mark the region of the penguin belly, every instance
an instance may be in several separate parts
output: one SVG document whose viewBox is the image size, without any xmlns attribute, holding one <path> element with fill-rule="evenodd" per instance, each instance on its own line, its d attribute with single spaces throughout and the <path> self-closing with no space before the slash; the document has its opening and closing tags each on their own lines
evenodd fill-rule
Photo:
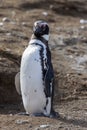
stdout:
<svg viewBox="0 0 87 130">
<path fill-rule="evenodd" d="M 44 112 L 44 108 L 46 105 L 46 97 L 44 91 L 43 78 L 41 62 L 40 49 L 40 47 L 38 46 L 33 45 L 29 45 L 29 46 L 24 52 L 22 57 L 20 73 L 20 77 L 21 89 L 23 104 L 26 111 L 27 112 L 30 114 L 37 113 L 42 113 Z"/>
</svg>

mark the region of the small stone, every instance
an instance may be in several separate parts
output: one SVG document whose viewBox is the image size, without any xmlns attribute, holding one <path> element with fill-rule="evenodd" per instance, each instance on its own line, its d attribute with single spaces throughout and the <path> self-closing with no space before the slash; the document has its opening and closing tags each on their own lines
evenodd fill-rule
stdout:
<svg viewBox="0 0 87 130">
<path fill-rule="evenodd" d="M 8 33 L 5 35 L 10 36 L 11 36 L 11 33 Z"/>
<path fill-rule="evenodd" d="M 87 20 L 81 19 L 80 22 L 80 24 L 87 24 Z"/>
<path fill-rule="evenodd" d="M 86 27 L 84 26 L 79 27 L 82 29 L 83 29 Z"/>
<path fill-rule="evenodd" d="M 0 26 L 3 26 L 4 25 L 3 22 L 0 22 Z"/>
<path fill-rule="evenodd" d="M 41 13 L 45 16 L 47 16 L 49 14 L 46 12 Z"/>
<path fill-rule="evenodd" d="M 50 127 L 50 125 L 40 125 L 40 128 L 46 128 Z"/>
<path fill-rule="evenodd" d="M 5 17 L 1 20 L 4 22 L 10 22 L 11 20 L 9 18 Z"/>
<path fill-rule="evenodd" d="M 69 119 L 67 120 L 71 119 L 71 116 L 66 117 Z"/>
<path fill-rule="evenodd" d="M 80 22 L 80 24 L 83 24 L 84 23 L 84 19 L 81 19 Z"/>
<path fill-rule="evenodd" d="M 18 124 L 22 124 L 22 121 L 20 120 L 16 120 L 15 123 Z"/>
<path fill-rule="evenodd" d="M 29 121 L 27 120 L 16 120 L 15 123 L 19 125 L 22 124 L 29 123 Z"/>
<path fill-rule="evenodd" d="M 50 5 L 50 9 L 53 9 L 54 7 L 54 5 Z"/>
<path fill-rule="evenodd" d="M 72 55 L 68 55 L 70 56 L 68 57 L 72 59 L 74 57 Z"/>
<path fill-rule="evenodd" d="M 8 114 L 11 116 L 13 116 L 13 114 Z"/>
<path fill-rule="evenodd" d="M 6 49 L 7 52 L 11 52 L 11 49 L 7 48 Z"/>
<path fill-rule="evenodd" d="M 67 74 L 67 77 L 71 75 L 69 74 Z"/>
<path fill-rule="evenodd" d="M 25 26 L 28 24 L 26 22 L 22 22 L 22 25 Z"/>
</svg>

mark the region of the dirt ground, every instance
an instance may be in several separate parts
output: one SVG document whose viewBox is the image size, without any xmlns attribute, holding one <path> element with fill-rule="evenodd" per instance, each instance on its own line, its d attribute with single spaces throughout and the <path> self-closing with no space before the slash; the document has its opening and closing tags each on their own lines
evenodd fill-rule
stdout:
<svg viewBox="0 0 87 130">
<path fill-rule="evenodd" d="M 0 89 L 1 93 L 0 102 L 0 130 L 44 130 L 42 129 L 49 130 L 87 130 L 87 24 L 82 24 L 81 21 L 83 19 L 87 19 L 86 13 L 81 12 L 75 12 L 75 10 L 66 8 L 62 8 L 61 4 L 60 5 L 56 2 L 52 2 L 51 0 L 45 1 L 47 0 L 31 0 L 33 1 L 25 0 L 12 0 L 14 1 L 9 0 L 5 1 L 6 0 L 1 0 L 0 7 L 0 76 L 4 78 L 0 78 Z M 28 116 L 18 115 L 18 113 L 24 111 L 23 107 L 21 103 L 21 97 L 19 97 L 14 87 L 14 75 L 19 71 L 21 54 L 26 47 L 31 36 L 32 32 L 32 27 L 34 22 L 40 19 L 46 20 L 49 24 L 50 28 L 50 35 L 51 33 L 49 45 L 52 53 L 52 60 L 54 68 L 55 74 L 55 88 L 54 107 L 57 112 L 59 112 L 60 116 L 58 119 L 52 119 L 45 117 L 32 117 Z M 61 7 L 61 8 L 57 8 L 56 6 Z M 1 88 L 2 85 L 4 89 Z"/>
<path fill-rule="evenodd" d="M 28 116 L 18 115 L 19 112 L 22 111 L 20 105 L 2 105 L 2 110 L 0 107 L 0 129 L 3 130 L 44 130 L 42 129 L 51 130 L 87 130 L 87 104 L 86 100 L 81 100 L 75 101 L 76 100 L 69 102 L 62 102 L 56 105 L 55 106 L 55 110 L 59 112 L 60 114 L 60 118 L 56 119 L 52 119 L 45 117 L 32 117 Z M 84 109 L 83 107 L 84 105 Z"/>
</svg>

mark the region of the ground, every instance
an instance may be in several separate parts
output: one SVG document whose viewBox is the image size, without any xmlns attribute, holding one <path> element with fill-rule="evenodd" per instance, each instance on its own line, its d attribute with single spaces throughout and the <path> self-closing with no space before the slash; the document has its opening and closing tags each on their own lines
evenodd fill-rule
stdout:
<svg viewBox="0 0 87 130">
<path fill-rule="evenodd" d="M 14 1 L 8 0 L 9 1 L 2 0 L 0 6 L 0 77 L 0 90 L 1 94 L 0 103 L 0 129 L 3 130 L 40 130 L 44 129 L 49 130 L 87 130 L 87 36 L 87 24 L 81 23 L 81 20 L 87 19 L 85 12 L 77 12 L 72 8 L 65 8 L 59 1 L 57 4 L 57 1 L 53 2 L 49 0 L 47 2 L 44 0 L 32 0 L 31 2 L 27 0 L 26 1 L 22 0 L 12 0 Z M 57 112 L 59 112 L 60 116 L 58 119 L 52 119 L 45 117 L 32 117 L 28 116 L 18 115 L 19 112 L 24 111 L 21 101 L 21 96 L 18 95 L 15 89 L 14 83 L 14 79 L 15 75 L 19 70 L 20 66 L 20 62 L 21 56 L 28 43 L 32 33 L 32 28 L 34 21 L 38 20 L 40 19 L 46 20 L 49 24 L 50 28 L 50 39 L 49 44 L 52 54 L 52 61 L 55 73 L 55 88 L 54 107 Z"/>
<path fill-rule="evenodd" d="M 18 114 L 21 110 L 20 106 L 16 105 L 2 105 L 2 111 L 0 108 L 0 129 L 3 130 L 35 130 L 44 130 L 42 129 L 51 130 L 83 130 L 87 130 L 87 104 L 86 100 L 81 100 L 75 101 L 76 100 L 69 102 L 62 102 L 55 106 L 55 110 L 59 112 L 60 114 L 60 118 L 56 119 L 49 118 L 45 117 L 34 117 L 19 115 Z M 84 109 L 83 107 L 84 105 Z"/>
</svg>

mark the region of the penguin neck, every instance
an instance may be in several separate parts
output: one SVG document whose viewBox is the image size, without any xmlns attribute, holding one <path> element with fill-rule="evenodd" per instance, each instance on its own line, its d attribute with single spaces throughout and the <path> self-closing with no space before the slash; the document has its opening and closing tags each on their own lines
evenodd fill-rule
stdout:
<svg viewBox="0 0 87 130">
<path fill-rule="evenodd" d="M 49 39 L 49 35 L 45 35 L 47 34 L 43 35 L 42 34 L 42 38 L 44 38 L 47 42 Z"/>
<path fill-rule="evenodd" d="M 49 35 L 42 35 L 41 37 L 37 37 L 33 34 L 31 38 L 32 39 L 30 40 L 35 39 L 39 40 L 47 46 L 48 46 Z"/>
</svg>

